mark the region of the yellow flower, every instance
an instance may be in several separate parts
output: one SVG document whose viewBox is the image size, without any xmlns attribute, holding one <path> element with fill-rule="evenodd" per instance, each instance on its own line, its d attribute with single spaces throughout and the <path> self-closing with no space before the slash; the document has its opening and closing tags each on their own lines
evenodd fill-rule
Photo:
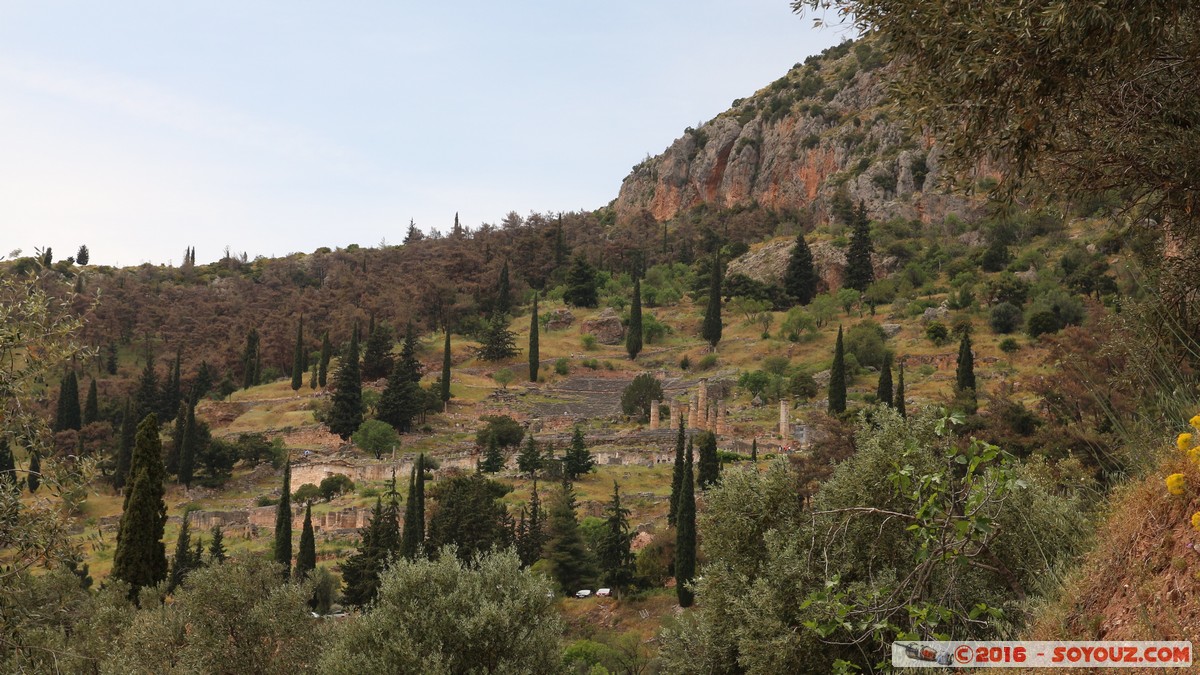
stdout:
<svg viewBox="0 0 1200 675">
<path fill-rule="evenodd" d="M 1192 525 L 1195 529 L 1200 530 L 1200 512 L 1197 512 L 1192 515 L 1191 520 Z"/>
<path fill-rule="evenodd" d="M 1186 451 L 1192 448 L 1193 434 L 1189 433 L 1182 433 L 1178 435 L 1176 443 L 1177 447 L 1180 451 Z"/>
<path fill-rule="evenodd" d="M 1188 452 L 1188 456 L 1193 462 L 1200 463 L 1200 447 L 1196 447 L 1189 451 Z"/>
<path fill-rule="evenodd" d="M 1200 414 L 1199 414 L 1190 419 L 1189 423 L 1194 429 L 1200 430 Z"/>
<path fill-rule="evenodd" d="M 1186 477 L 1181 473 L 1176 473 L 1166 477 L 1166 483 L 1167 491 L 1172 495 L 1178 496 L 1183 494 L 1186 488 Z"/>
</svg>

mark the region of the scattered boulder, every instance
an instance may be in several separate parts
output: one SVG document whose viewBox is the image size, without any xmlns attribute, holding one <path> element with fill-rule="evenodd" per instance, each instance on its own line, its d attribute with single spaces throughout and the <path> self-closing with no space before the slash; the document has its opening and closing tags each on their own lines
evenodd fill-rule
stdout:
<svg viewBox="0 0 1200 675">
<path fill-rule="evenodd" d="M 902 329 L 901 324 L 893 323 L 885 323 L 881 324 L 881 328 L 886 338 L 890 339 L 896 336 Z"/>
<path fill-rule="evenodd" d="M 813 375 L 813 379 L 818 385 L 823 387 L 828 386 L 831 379 L 831 370 L 827 369 L 822 371 L 818 372 Z"/>
<path fill-rule="evenodd" d="M 922 317 L 923 323 L 929 323 L 933 321 L 941 321 L 946 319 L 949 315 L 949 308 L 943 305 L 935 308 L 931 307 L 924 310 Z"/>
<path fill-rule="evenodd" d="M 621 344 L 625 335 L 625 330 L 620 318 L 612 308 L 607 308 L 594 318 L 583 321 L 581 327 L 583 333 L 594 335 L 599 343 L 607 345 L 614 345 Z"/>
<path fill-rule="evenodd" d="M 545 327 L 549 331 L 565 329 L 574 323 L 575 317 L 573 313 L 567 308 L 558 308 L 551 311 L 549 320 L 546 322 Z"/>
</svg>

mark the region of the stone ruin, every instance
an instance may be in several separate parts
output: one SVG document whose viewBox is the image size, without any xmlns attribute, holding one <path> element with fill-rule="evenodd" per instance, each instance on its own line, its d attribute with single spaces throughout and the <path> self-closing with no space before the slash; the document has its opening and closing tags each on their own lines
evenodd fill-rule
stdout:
<svg viewBox="0 0 1200 675">
<path fill-rule="evenodd" d="M 730 434 L 730 429 L 727 420 L 727 408 L 725 400 L 710 401 L 708 394 L 708 378 L 700 378 L 697 390 L 692 394 L 686 407 L 686 428 L 710 431 L 720 436 Z M 684 421 L 685 408 L 683 404 L 677 401 L 667 403 L 670 411 L 669 428 L 677 428 Z M 651 405 L 650 429 L 655 430 L 660 428 L 660 411 L 661 401 L 653 401 Z"/>
</svg>

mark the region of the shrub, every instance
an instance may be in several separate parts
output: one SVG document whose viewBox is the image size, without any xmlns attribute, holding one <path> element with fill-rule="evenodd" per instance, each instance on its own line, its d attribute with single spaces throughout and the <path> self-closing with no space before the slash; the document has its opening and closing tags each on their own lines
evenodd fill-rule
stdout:
<svg viewBox="0 0 1200 675">
<path fill-rule="evenodd" d="M 701 358 L 697 366 L 702 370 L 707 370 L 712 368 L 717 365 L 718 360 L 717 355 L 710 353 Z"/>
<path fill-rule="evenodd" d="M 1048 334 L 1057 332 L 1061 327 L 1058 317 L 1051 311 L 1047 310 L 1042 310 L 1031 314 L 1026 325 L 1026 331 L 1029 336 L 1035 338 L 1043 334 Z"/>
<path fill-rule="evenodd" d="M 260 495 L 255 498 L 255 505 L 259 507 L 272 506 L 278 504 L 279 498 L 274 497 L 267 495 Z"/>
<path fill-rule="evenodd" d="M 1007 302 L 1003 302 L 993 307 L 990 312 L 989 317 L 989 324 L 994 333 L 1005 334 L 1011 333 L 1019 329 L 1022 319 L 1022 313 L 1020 309 L 1011 303 Z"/>
<path fill-rule="evenodd" d="M 1020 346 L 1017 340 L 1011 337 L 1007 337 L 1000 341 L 998 346 L 1001 351 L 1007 354 L 1013 353 L 1019 350 Z"/>
<path fill-rule="evenodd" d="M 790 364 L 790 358 L 780 355 L 774 355 L 763 358 L 762 365 L 764 371 L 776 375 L 783 375 L 786 371 Z"/>
<path fill-rule="evenodd" d="M 305 483 L 298 488 L 292 495 L 292 501 L 298 504 L 303 504 L 307 502 L 314 502 L 321 498 L 321 492 L 318 486 L 311 483 Z"/>
<path fill-rule="evenodd" d="M 671 332 L 670 326 L 658 320 L 654 314 L 644 312 L 642 319 L 643 323 L 642 328 L 642 332 L 644 341 L 649 344 L 656 343 Z"/>
<path fill-rule="evenodd" d="M 324 501 L 328 502 L 338 495 L 353 491 L 355 486 L 352 480 L 346 474 L 333 474 L 324 478 L 319 485 L 319 489 L 321 497 Z"/>
<path fill-rule="evenodd" d="M 949 343 L 949 330 L 946 325 L 940 322 L 934 321 L 929 324 L 926 328 L 925 333 L 926 338 L 936 345 L 940 346 Z"/>
<path fill-rule="evenodd" d="M 691 366 L 691 362 L 689 356 L 685 353 L 680 360 L 679 365 L 682 370 L 689 370 Z"/>
<path fill-rule="evenodd" d="M 524 427 L 514 419 L 506 415 L 487 415 L 480 419 L 485 422 L 485 426 L 477 432 L 476 442 L 479 447 L 487 447 L 493 438 L 498 446 L 503 447 L 507 446 L 511 447 L 519 445 L 524 436 Z"/>
<path fill-rule="evenodd" d="M 885 344 L 885 335 L 882 328 L 875 321 L 865 320 L 851 327 L 845 334 L 845 349 L 848 355 L 853 355 L 859 365 L 881 368 L 889 352 Z"/>
<path fill-rule="evenodd" d="M 570 364 L 568 358 L 562 357 L 556 360 L 554 367 L 556 374 L 563 376 L 569 375 L 570 370 Z"/>
<path fill-rule="evenodd" d="M 581 336 L 581 343 L 584 349 L 588 351 L 594 350 L 597 345 L 597 340 L 595 336 L 590 334 L 585 334 Z"/>
</svg>

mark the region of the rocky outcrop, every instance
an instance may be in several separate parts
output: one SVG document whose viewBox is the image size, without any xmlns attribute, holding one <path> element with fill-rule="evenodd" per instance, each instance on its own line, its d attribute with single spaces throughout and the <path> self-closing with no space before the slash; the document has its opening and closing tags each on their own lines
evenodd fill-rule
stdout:
<svg viewBox="0 0 1200 675">
<path fill-rule="evenodd" d="M 573 313 L 567 308 L 556 308 L 549 313 L 549 317 L 545 325 L 546 330 L 550 331 L 565 329 L 574 323 L 575 317 Z"/>
<path fill-rule="evenodd" d="M 595 317 L 581 322 L 581 329 L 584 334 L 590 334 L 596 337 L 597 341 L 606 345 L 614 345 L 621 344 L 624 338 L 624 328 L 620 318 L 612 308 L 607 308 Z"/>
</svg>

